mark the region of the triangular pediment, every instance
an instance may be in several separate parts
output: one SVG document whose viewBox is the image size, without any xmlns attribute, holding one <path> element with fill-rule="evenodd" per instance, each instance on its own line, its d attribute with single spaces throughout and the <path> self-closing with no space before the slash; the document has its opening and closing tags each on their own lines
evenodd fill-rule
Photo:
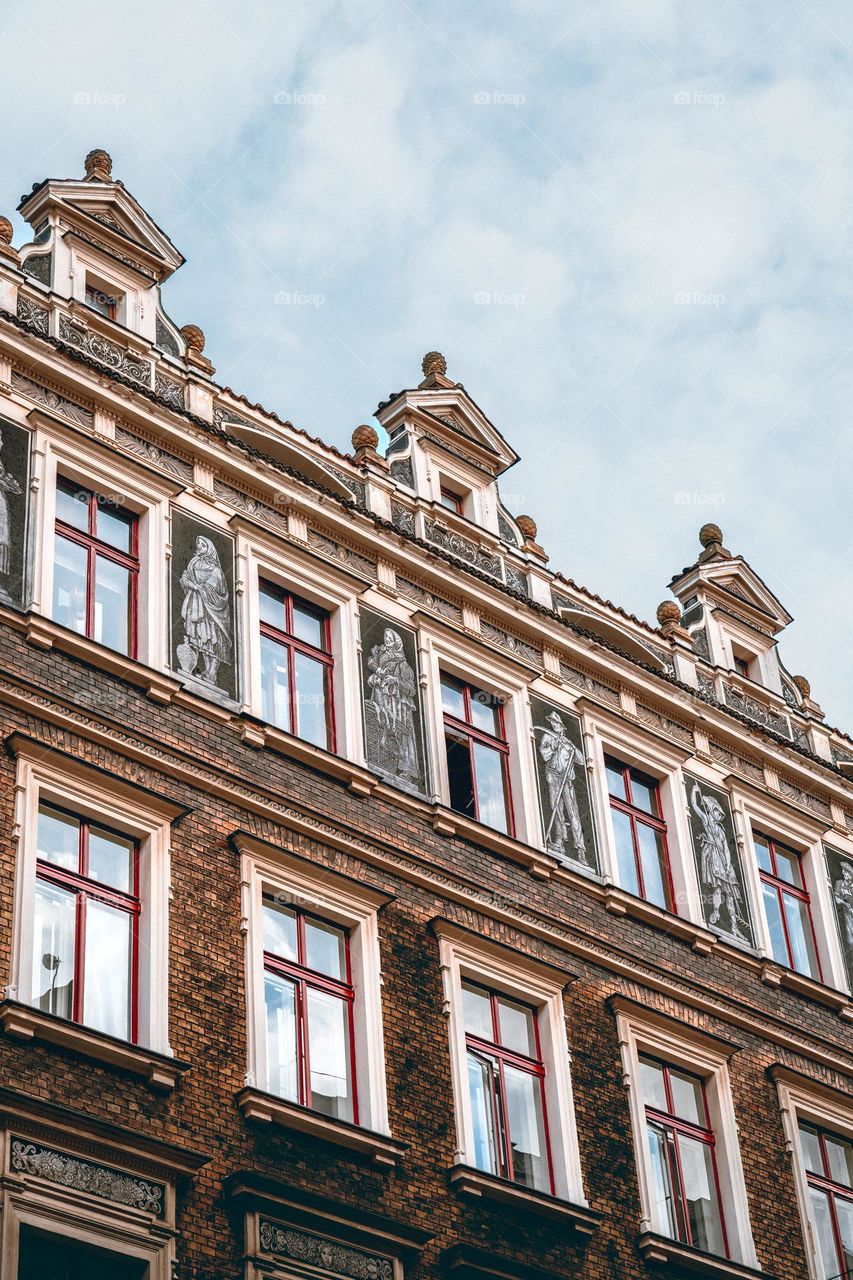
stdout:
<svg viewBox="0 0 853 1280">
<path fill-rule="evenodd" d="M 743 558 L 727 554 L 702 561 L 688 569 L 671 584 L 674 593 L 682 600 L 704 588 L 702 593 L 708 601 L 728 611 L 753 620 L 774 633 L 782 629 L 792 621 L 792 617 L 778 598 L 761 578 Z"/>
<path fill-rule="evenodd" d="M 519 460 L 518 455 L 461 384 L 452 384 L 445 386 L 437 385 L 404 391 L 376 410 L 376 417 L 388 431 L 404 416 L 417 425 L 419 432 L 450 453 L 466 456 L 494 475 L 499 475 Z"/>
</svg>

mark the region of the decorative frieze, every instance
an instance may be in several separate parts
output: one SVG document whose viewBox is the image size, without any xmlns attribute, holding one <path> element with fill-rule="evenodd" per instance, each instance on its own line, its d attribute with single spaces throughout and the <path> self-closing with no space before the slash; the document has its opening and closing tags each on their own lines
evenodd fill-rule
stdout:
<svg viewBox="0 0 853 1280">
<path fill-rule="evenodd" d="M 705 627 L 701 627 L 691 632 L 691 636 L 694 652 L 697 656 L 706 661 L 710 661 L 710 649 L 707 631 Z"/>
<path fill-rule="evenodd" d="M 68 399 L 13 369 L 11 377 L 12 388 L 46 409 L 82 426 L 94 427 L 94 415 L 93 411 Z"/>
<path fill-rule="evenodd" d="M 423 524 L 427 540 L 448 553 L 488 575 L 500 580 L 502 576 L 502 563 L 500 557 L 489 553 L 464 536 L 433 520 L 426 519 Z"/>
<path fill-rule="evenodd" d="M 270 506 L 227 483 L 214 477 L 213 488 L 214 496 L 226 502 L 249 517 L 283 533 L 288 531 L 288 519 L 285 512 Z"/>
<path fill-rule="evenodd" d="M 357 505 L 363 509 L 367 509 L 366 488 L 365 483 L 357 478 L 350 475 L 337 468 L 324 464 L 326 470 L 350 491 Z"/>
<path fill-rule="evenodd" d="M 48 309 L 39 305 L 20 293 L 17 300 L 17 317 L 24 326 L 40 336 L 47 337 L 49 333 L 49 313 Z"/>
<path fill-rule="evenodd" d="M 764 770 L 759 762 L 753 761 L 713 740 L 709 740 L 709 750 L 712 759 L 730 770 L 741 774 L 762 786 L 765 784 Z"/>
<path fill-rule="evenodd" d="M 390 474 L 397 482 L 411 489 L 415 489 L 413 467 L 411 456 L 394 460 L 390 462 Z"/>
<path fill-rule="evenodd" d="M 312 1268 L 311 1274 L 345 1278 L 345 1280 L 394 1280 L 394 1264 L 390 1258 L 269 1221 L 260 1219 L 260 1247 L 266 1253 L 281 1256 L 303 1266 Z"/>
<path fill-rule="evenodd" d="M 825 819 L 828 823 L 832 823 L 832 811 L 829 802 L 819 796 L 804 789 L 792 780 L 782 775 L 777 775 L 781 794 L 803 807 Z"/>
<path fill-rule="evenodd" d="M 480 632 L 484 639 L 488 640 L 521 660 L 541 670 L 544 663 L 542 651 L 531 643 L 482 618 L 480 624 Z"/>
<path fill-rule="evenodd" d="M 499 509 L 497 514 L 499 534 L 504 541 L 513 546 L 519 546 L 519 540 L 514 527 L 506 515 Z"/>
<path fill-rule="evenodd" d="M 407 536 L 414 537 L 416 533 L 415 514 L 414 510 L 393 500 L 391 506 L 392 523 L 396 529 Z"/>
<path fill-rule="evenodd" d="M 400 594 L 416 603 L 429 611 L 437 614 L 459 625 L 463 624 L 463 610 L 460 606 L 438 595 L 430 589 L 397 574 L 396 579 L 396 585 Z"/>
<path fill-rule="evenodd" d="M 529 596 L 529 585 L 527 575 L 508 561 L 504 561 L 504 566 L 505 580 L 506 584 L 509 588 L 526 597 Z"/>
<path fill-rule="evenodd" d="M 184 389 L 180 383 L 162 374 L 158 371 L 155 376 L 155 393 L 169 406 L 181 412 L 185 408 Z"/>
<path fill-rule="evenodd" d="M 676 720 L 660 711 L 637 701 L 636 705 L 638 719 L 651 727 L 659 730 L 665 734 L 692 748 L 694 744 L 694 737 L 691 728 L 682 722 Z"/>
<path fill-rule="evenodd" d="M 114 437 L 117 444 L 146 463 L 188 484 L 193 481 L 193 469 L 192 464 L 129 430 L 120 424 L 116 424 Z"/>
<path fill-rule="evenodd" d="M 358 552 L 309 526 L 307 540 L 309 546 L 320 554 L 349 568 L 373 581 L 377 580 L 377 569 L 376 564 Z"/>
<path fill-rule="evenodd" d="M 164 1214 L 165 1187 L 161 1184 L 43 1146 L 37 1143 L 13 1137 L 11 1145 L 11 1168 L 16 1173 L 36 1178 L 160 1217 Z"/>
<path fill-rule="evenodd" d="M 616 707 L 620 707 L 620 698 L 617 690 L 607 685 L 596 677 L 583 669 L 570 664 L 561 658 L 560 663 L 560 673 L 565 680 L 586 692 Z"/>
<path fill-rule="evenodd" d="M 31 254 L 22 262 L 22 269 L 25 274 L 37 280 L 46 286 L 50 286 L 52 271 L 52 253 L 44 254 Z"/>
<path fill-rule="evenodd" d="M 130 379 L 150 386 L 152 370 L 148 361 L 125 350 L 96 332 L 88 329 L 77 323 L 71 323 L 66 316 L 60 315 L 59 336 L 65 342 Z"/>
<path fill-rule="evenodd" d="M 734 685 L 724 682 L 724 693 L 726 705 L 740 713 L 755 723 L 770 729 L 787 737 L 791 737 L 790 726 L 787 717 L 752 697 Z"/>
<path fill-rule="evenodd" d="M 180 352 L 177 342 L 158 313 L 155 322 L 155 344 L 159 349 L 176 358 L 180 357 Z"/>
</svg>

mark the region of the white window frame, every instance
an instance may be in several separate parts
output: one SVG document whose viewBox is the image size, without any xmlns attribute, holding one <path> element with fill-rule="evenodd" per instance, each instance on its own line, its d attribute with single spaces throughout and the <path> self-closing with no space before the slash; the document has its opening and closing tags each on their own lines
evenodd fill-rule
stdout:
<svg viewBox="0 0 853 1280">
<path fill-rule="evenodd" d="M 262 932 L 262 897 L 264 890 L 283 895 L 285 899 L 349 930 L 351 974 L 354 991 L 353 1020 L 355 1068 L 360 1127 L 390 1137 L 388 1112 L 381 993 L 382 981 L 378 913 L 390 896 L 242 832 L 232 837 L 241 854 L 241 881 L 247 1011 L 247 1050 L 246 1085 L 267 1092 L 263 941 Z"/>
<path fill-rule="evenodd" d="M 53 620 L 53 583 L 57 477 L 61 475 L 89 490 L 102 493 L 121 493 L 126 509 L 138 519 L 137 641 L 135 657 L 118 655 L 128 661 L 137 661 L 161 671 L 168 670 L 167 576 L 169 563 L 166 554 L 169 505 L 176 492 L 175 486 L 148 472 L 144 473 L 116 453 L 104 454 L 94 448 L 81 455 L 79 439 L 66 435 L 61 428 L 46 430 L 42 418 L 35 440 L 35 464 L 38 483 L 35 517 L 41 536 L 36 547 L 33 609 L 47 619 Z M 83 643 L 98 644 L 81 636 Z"/>
<path fill-rule="evenodd" d="M 464 637 L 440 632 L 424 620 L 421 624 L 421 642 L 427 679 L 425 709 L 438 802 L 450 810 L 450 792 L 445 745 L 444 716 L 441 695 L 441 676 L 443 672 L 492 694 L 501 700 L 508 753 L 508 774 L 511 791 L 514 832 L 510 837 L 541 850 L 543 845 L 534 762 L 530 748 L 530 724 L 527 691 L 533 674 L 506 660 L 498 653 L 479 642 L 466 643 Z M 460 814 L 460 820 L 472 822 L 490 831 L 496 830 Z"/>
<path fill-rule="evenodd" d="M 82 248 L 76 242 L 72 244 L 70 266 L 73 299 L 84 307 L 86 316 L 95 316 L 109 323 L 109 319 L 89 307 L 85 300 L 88 278 L 93 277 L 93 283 L 103 283 L 122 296 L 121 306 L 117 310 L 115 321 L 124 328 L 134 332 L 139 331 L 142 314 L 142 295 L 134 276 L 110 270 L 104 263 L 101 257 Z"/>
<path fill-rule="evenodd" d="M 245 582 L 242 597 L 244 623 L 247 700 L 250 713 L 262 721 L 259 582 L 262 578 L 322 608 L 329 614 L 331 654 L 333 659 L 332 683 L 335 732 L 335 755 L 358 764 L 365 764 L 361 723 L 360 676 L 358 662 L 357 594 L 351 580 L 275 539 L 265 537 L 262 531 L 253 529 L 238 536 L 238 564 L 245 565 Z"/>
<path fill-rule="evenodd" d="M 769 1070 L 776 1084 L 787 1150 L 791 1157 L 794 1180 L 810 1280 L 822 1280 L 823 1274 L 820 1261 L 817 1230 L 812 1209 L 805 1166 L 799 1134 L 799 1121 L 804 1120 L 853 1141 L 853 1102 L 840 1092 L 789 1069 L 777 1066 Z"/>
<path fill-rule="evenodd" d="M 657 1219 L 650 1164 L 645 1104 L 640 1087 L 639 1057 L 646 1053 L 703 1078 L 715 1144 L 719 1189 L 729 1247 L 733 1260 L 749 1267 L 759 1268 L 752 1233 L 728 1065 L 737 1047 L 690 1026 L 638 1005 L 624 997 L 615 996 L 609 1001 L 615 1014 L 623 1069 L 623 1081 L 628 1093 L 641 1207 L 640 1230 L 670 1239 L 666 1225 Z"/>
<path fill-rule="evenodd" d="M 471 980 L 536 1008 L 545 1078 L 545 1097 L 555 1197 L 575 1205 L 589 1207 L 584 1191 L 571 1076 L 571 1057 L 567 1039 L 564 991 L 572 976 L 545 963 L 476 935 L 446 920 L 434 920 L 431 928 L 438 939 L 445 1014 L 447 1018 L 456 1132 L 454 1163 L 475 1170 L 473 1122 L 468 1087 L 466 1041 L 462 994 L 462 980 Z"/>
<path fill-rule="evenodd" d="M 137 1012 L 139 1025 L 136 1046 L 173 1057 L 169 1041 L 169 915 L 171 823 L 181 809 L 85 763 L 50 750 L 40 743 L 15 739 L 17 757 L 15 818 L 18 837 L 16 868 L 12 969 L 7 994 L 32 1009 L 32 968 L 34 901 L 36 877 L 38 807 L 43 802 L 56 804 L 84 818 L 108 825 L 139 841 L 141 910 L 139 920 Z"/>
</svg>

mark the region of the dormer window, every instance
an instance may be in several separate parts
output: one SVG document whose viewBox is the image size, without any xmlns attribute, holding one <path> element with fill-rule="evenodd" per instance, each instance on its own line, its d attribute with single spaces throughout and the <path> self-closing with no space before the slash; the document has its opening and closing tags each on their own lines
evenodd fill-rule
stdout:
<svg viewBox="0 0 853 1280">
<path fill-rule="evenodd" d="M 87 274 L 85 292 L 85 303 L 100 314 L 112 320 L 118 320 L 124 295 L 113 287 L 88 275 Z"/>
<path fill-rule="evenodd" d="M 735 670 L 744 678 L 749 678 L 750 674 L 750 664 L 748 659 L 735 654 L 733 661 Z"/>
<path fill-rule="evenodd" d="M 759 663 L 755 654 L 732 642 L 731 648 L 733 669 L 742 678 L 760 683 Z"/>
</svg>

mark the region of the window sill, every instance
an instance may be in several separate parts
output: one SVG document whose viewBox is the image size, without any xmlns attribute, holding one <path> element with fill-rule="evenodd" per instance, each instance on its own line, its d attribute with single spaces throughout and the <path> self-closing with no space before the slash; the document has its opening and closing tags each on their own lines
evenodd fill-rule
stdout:
<svg viewBox="0 0 853 1280">
<path fill-rule="evenodd" d="M 772 960 L 765 959 L 761 965 L 760 979 L 767 987 L 780 988 L 797 993 L 835 1011 L 846 1020 L 853 1020 L 853 1006 L 847 994 L 836 990 L 819 981 L 785 967 Z"/>
<path fill-rule="evenodd" d="M 538 879 L 550 879 L 553 871 L 557 864 L 556 859 L 516 839 L 443 806 L 438 805 L 433 807 L 432 827 L 437 833 L 446 836 L 457 836 L 483 848 L 501 855 L 513 862 L 526 868 Z"/>
<path fill-rule="evenodd" d="M 541 1266 L 530 1266 L 518 1263 L 479 1247 L 466 1244 L 456 1244 L 445 1250 L 440 1257 L 441 1275 L 458 1280 L 562 1280 L 564 1273 L 543 1270 Z"/>
<path fill-rule="evenodd" d="M 717 944 L 717 935 L 705 927 L 667 911 L 614 885 L 609 885 L 605 890 L 605 909 L 615 916 L 626 916 L 654 927 L 691 945 L 692 949 L 702 955 L 712 954 Z"/>
<path fill-rule="evenodd" d="M 332 1118 L 254 1088 L 245 1088 L 236 1095 L 237 1106 L 245 1119 L 261 1123 L 268 1123 L 321 1140 L 335 1146 L 342 1147 L 368 1157 L 376 1166 L 395 1167 L 407 1149 L 406 1145 L 392 1138 L 344 1121 Z"/>
<path fill-rule="evenodd" d="M 377 785 L 378 777 L 367 769 L 329 750 L 317 746 L 270 724 L 244 715 L 241 721 L 241 735 L 243 740 L 253 746 L 274 750 L 346 783 L 349 790 L 358 795 L 370 796 Z"/>
<path fill-rule="evenodd" d="M 164 705 L 170 703 L 182 687 L 179 681 L 146 666 L 141 662 L 111 649 L 38 614 L 31 613 L 26 617 L 25 631 L 27 642 L 43 650 L 57 649 L 122 679 L 135 686 L 143 689 L 153 701 Z"/>
<path fill-rule="evenodd" d="M 113 1066 L 144 1079 L 154 1092 L 167 1093 L 173 1090 L 189 1067 L 185 1062 L 115 1038 L 106 1034 L 6 999 L 0 1006 L 0 1025 L 7 1036 L 22 1042 L 37 1041 L 68 1049 L 84 1058 Z"/>
<path fill-rule="evenodd" d="M 472 1198 L 480 1198 L 516 1207 L 525 1214 L 531 1214 L 563 1223 L 572 1227 L 577 1235 L 585 1237 L 592 1235 L 599 1225 L 601 1215 L 593 1210 L 542 1192 L 521 1187 L 511 1182 L 466 1165 L 456 1165 L 450 1172 L 450 1183 L 462 1194 Z"/>
<path fill-rule="evenodd" d="M 644 1261 L 664 1267 L 678 1280 L 684 1275 L 702 1277 L 717 1277 L 721 1280 L 773 1280 L 769 1273 L 722 1257 L 699 1250 L 666 1237 L 645 1231 L 638 1239 L 638 1247 Z"/>
</svg>

